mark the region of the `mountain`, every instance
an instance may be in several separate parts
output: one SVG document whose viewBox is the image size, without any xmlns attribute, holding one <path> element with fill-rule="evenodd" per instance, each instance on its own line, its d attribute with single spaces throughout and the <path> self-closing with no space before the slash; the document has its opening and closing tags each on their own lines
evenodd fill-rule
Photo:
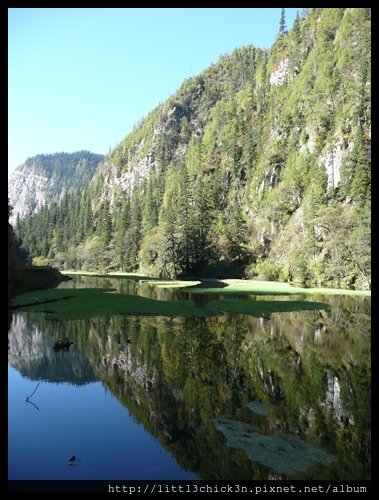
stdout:
<svg viewBox="0 0 379 500">
<path fill-rule="evenodd" d="M 64 268 L 138 270 L 157 276 L 255 277 L 317 285 L 370 288 L 371 102 L 371 10 L 366 8 L 314 8 L 298 16 L 290 32 L 281 31 L 270 51 L 247 46 L 225 56 L 198 76 L 186 80 L 175 94 L 156 108 L 100 163 L 88 187 L 78 194 L 65 195 L 60 203 L 29 218 L 16 229 L 17 236 L 32 255 L 46 257 L 54 264 Z"/>
<path fill-rule="evenodd" d="M 28 159 L 14 171 L 9 180 L 9 198 L 14 209 L 11 223 L 16 222 L 17 214 L 22 218 L 31 212 L 35 213 L 43 206 L 60 199 L 64 192 L 84 187 L 89 183 L 99 162 L 103 159 L 103 156 L 85 151 L 72 153 L 58 153 L 47 155 L 41 154 Z"/>
</svg>

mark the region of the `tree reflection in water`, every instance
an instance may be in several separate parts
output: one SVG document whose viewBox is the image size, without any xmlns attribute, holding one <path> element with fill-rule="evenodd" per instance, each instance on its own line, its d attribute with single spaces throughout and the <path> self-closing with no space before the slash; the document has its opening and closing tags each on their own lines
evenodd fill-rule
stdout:
<svg viewBox="0 0 379 500">
<path fill-rule="evenodd" d="M 172 454 L 182 468 L 193 472 L 203 479 L 265 479 L 269 478 L 314 479 L 370 479 L 370 301 L 362 297 L 312 297 L 332 305 L 331 310 L 278 313 L 267 319 L 235 314 L 207 318 L 115 317 L 54 323 L 36 313 L 18 313 L 14 317 L 9 337 L 9 360 L 20 372 L 34 380 L 64 380 L 78 384 L 97 379 L 117 397 L 136 420 Z M 68 352 L 54 353 L 52 347 L 59 338 L 68 338 L 73 344 Z M 269 448 L 269 453 L 257 455 L 256 446 Z"/>
</svg>

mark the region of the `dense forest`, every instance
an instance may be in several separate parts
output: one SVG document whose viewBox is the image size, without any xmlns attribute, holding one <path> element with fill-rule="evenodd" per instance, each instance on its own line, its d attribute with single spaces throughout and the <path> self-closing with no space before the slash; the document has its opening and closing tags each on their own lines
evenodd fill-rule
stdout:
<svg viewBox="0 0 379 500">
<path fill-rule="evenodd" d="M 17 239 L 36 264 L 51 264 L 62 269 L 141 271 L 156 276 L 251 277 L 348 288 L 370 288 L 370 221 L 371 193 L 370 163 L 371 125 L 370 83 L 371 69 L 371 10 L 366 8 L 303 9 L 297 17 L 291 30 L 287 32 L 283 16 L 276 41 L 269 51 L 248 46 L 223 56 L 200 75 L 186 80 L 175 94 L 151 112 L 98 166 L 90 183 L 78 192 L 65 192 L 61 199 L 18 221 L 15 230 Z"/>
</svg>

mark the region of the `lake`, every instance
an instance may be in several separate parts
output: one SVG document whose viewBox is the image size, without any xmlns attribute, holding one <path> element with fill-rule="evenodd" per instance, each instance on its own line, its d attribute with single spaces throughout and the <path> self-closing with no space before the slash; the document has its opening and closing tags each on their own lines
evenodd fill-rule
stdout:
<svg viewBox="0 0 379 500">
<path fill-rule="evenodd" d="M 370 351 L 371 299 L 367 297 L 316 295 L 300 299 L 328 303 L 329 309 L 273 313 L 269 318 L 232 313 L 209 317 L 115 316 L 60 322 L 51 320 L 43 313 L 14 312 L 9 332 L 8 365 L 9 403 L 9 479 L 367 479 L 371 479 L 371 403 L 371 374 Z M 75 276 L 74 281 L 63 283 L 60 287 L 114 287 L 120 292 L 165 300 L 192 299 L 200 306 L 220 297 L 190 294 L 128 279 Z M 299 300 L 298 296 L 242 296 L 243 300 Z"/>
</svg>

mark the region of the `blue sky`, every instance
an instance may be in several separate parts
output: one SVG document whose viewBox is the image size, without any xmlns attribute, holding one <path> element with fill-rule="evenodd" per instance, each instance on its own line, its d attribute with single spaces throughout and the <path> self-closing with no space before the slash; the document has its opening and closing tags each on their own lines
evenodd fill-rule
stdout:
<svg viewBox="0 0 379 500">
<path fill-rule="evenodd" d="M 280 8 L 176 8 L 104 9 L 13 8 L 8 10 L 8 77 L 9 81 L 8 110 L 8 174 L 31 156 L 41 153 L 72 152 L 84 149 L 105 154 L 125 137 L 137 122 L 156 106 L 172 95 L 186 78 L 196 75 L 218 60 L 221 54 L 230 53 L 236 48 L 249 44 L 269 48 L 274 41 L 279 28 Z M 291 27 L 298 8 L 286 9 L 287 28 Z"/>
</svg>

